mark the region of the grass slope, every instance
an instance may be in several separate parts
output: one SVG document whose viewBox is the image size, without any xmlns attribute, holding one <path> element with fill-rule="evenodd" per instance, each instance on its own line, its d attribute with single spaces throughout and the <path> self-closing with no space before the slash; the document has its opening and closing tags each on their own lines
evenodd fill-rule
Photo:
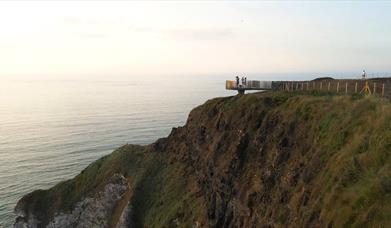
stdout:
<svg viewBox="0 0 391 228">
<path fill-rule="evenodd" d="M 391 227 L 391 105 L 389 100 L 355 94 L 351 96 L 341 96 L 333 93 L 319 92 L 308 93 L 304 92 L 280 92 L 282 93 L 257 94 L 228 99 L 223 106 L 226 112 L 237 112 L 244 109 L 251 110 L 256 106 L 264 106 L 261 108 L 287 122 L 284 128 L 294 125 L 296 135 L 301 133 L 312 140 L 307 150 L 301 148 L 297 150 L 303 153 L 306 161 L 301 161 L 309 165 L 304 170 L 299 181 L 294 188 L 290 190 L 291 196 L 288 206 L 275 205 L 280 219 L 275 225 L 287 225 L 287 210 L 298 210 L 301 217 L 307 217 L 316 216 L 332 227 Z M 244 176 L 248 177 L 259 173 L 259 168 L 247 166 Z M 259 181 L 251 179 L 250 188 L 261 189 Z M 292 137 L 288 132 L 280 137 Z M 305 139 L 297 144 L 308 144 Z M 262 209 L 258 208 L 259 214 L 263 213 Z M 310 205 L 302 202 L 309 200 Z M 294 145 L 290 150 L 294 151 L 296 149 Z M 308 195 L 302 193 L 307 190 Z"/>
</svg>

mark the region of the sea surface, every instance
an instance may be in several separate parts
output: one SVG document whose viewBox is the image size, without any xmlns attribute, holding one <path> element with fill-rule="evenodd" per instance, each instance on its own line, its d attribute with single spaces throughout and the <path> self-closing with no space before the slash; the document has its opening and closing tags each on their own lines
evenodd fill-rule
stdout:
<svg viewBox="0 0 391 228">
<path fill-rule="evenodd" d="M 42 79 L 33 76 L 26 78 L 15 78 L 0 79 L 0 227 L 11 227 L 15 217 L 13 210 L 18 200 L 25 194 L 37 189 L 47 189 L 64 180 L 74 177 L 90 163 L 126 143 L 135 144 L 149 144 L 161 137 L 167 136 L 172 128 L 183 125 L 191 109 L 211 98 L 222 96 L 234 95 L 235 93 L 224 89 L 226 77 L 222 76 L 144 77 L 122 77 L 118 78 L 102 77 L 98 79 L 81 77 L 73 79 L 52 77 Z"/>
</svg>

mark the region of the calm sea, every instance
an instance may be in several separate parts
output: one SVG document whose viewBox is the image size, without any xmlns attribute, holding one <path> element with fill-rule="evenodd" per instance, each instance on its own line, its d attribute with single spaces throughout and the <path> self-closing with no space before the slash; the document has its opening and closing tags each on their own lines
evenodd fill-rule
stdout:
<svg viewBox="0 0 391 228">
<path fill-rule="evenodd" d="M 0 227 L 11 227 L 14 219 L 13 209 L 18 199 L 27 193 L 37 189 L 47 189 L 64 180 L 71 178 L 76 175 L 90 163 L 120 146 L 127 143 L 138 144 L 149 144 L 161 137 L 167 136 L 172 127 L 183 125 L 190 110 L 211 98 L 236 94 L 224 90 L 226 77 L 220 76 L 209 77 L 205 76 L 194 77 L 186 76 L 182 77 L 135 77 L 112 79 L 108 78 L 94 79 L 55 79 L 51 78 L 38 80 L 33 77 L 29 79 L 0 79 Z"/>
</svg>

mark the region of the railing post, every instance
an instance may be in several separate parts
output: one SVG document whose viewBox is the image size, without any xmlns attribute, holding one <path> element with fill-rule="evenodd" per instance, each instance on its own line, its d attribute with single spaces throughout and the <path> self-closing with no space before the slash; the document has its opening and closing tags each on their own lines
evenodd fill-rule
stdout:
<svg viewBox="0 0 391 228">
<path fill-rule="evenodd" d="M 337 82 L 337 94 L 339 91 L 339 82 Z"/>
<path fill-rule="evenodd" d="M 376 91 L 376 82 L 374 82 L 373 94 L 375 95 Z"/>
<path fill-rule="evenodd" d="M 320 82 L 320 90 L 322 90 L 322 82 Z"/>
<path fill-rule="evenodd" d="M 328 82 L 328 91 L 330 91 L 330 82 Z"/>
<path fill-rule="evenodd" d="M 383 82 L 382 87 L 382 97 L 384 97 L 385 88 L 385 84 Z"/>
<path fill-rule="evenodd" d="M 357 93 L 357 81 L 355 84 L 355 93 Z"/>
<path fill-rule="evenodd" d="M 345 86 L 345 92 L 347 95 L 348 91 L 348 83 L 346 81 Z"/>
</svg>

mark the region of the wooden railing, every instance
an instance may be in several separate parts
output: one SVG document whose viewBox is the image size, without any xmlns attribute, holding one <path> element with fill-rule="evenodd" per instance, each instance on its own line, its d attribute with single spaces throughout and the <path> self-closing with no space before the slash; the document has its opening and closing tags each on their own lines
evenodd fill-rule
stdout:
<svg viewBox="0 0 391 228">
<path fill-rule="evenodd" d="M 333 80 L 323 80 L 315 81 L 317 80 L 309 81 L 287 81 L 273 82 L 273 89 L 276 90 L 294 91 L 303 90 L 303 91 L 312 90 L 327 91 L 341 93 L 349 94 L 358 93 L 368 93 L 373 95 L 391 98 L 391 78 L 384 78 L 386 79 L 368 80 L 341 80 L 337 79 Z"/>
</svg>

